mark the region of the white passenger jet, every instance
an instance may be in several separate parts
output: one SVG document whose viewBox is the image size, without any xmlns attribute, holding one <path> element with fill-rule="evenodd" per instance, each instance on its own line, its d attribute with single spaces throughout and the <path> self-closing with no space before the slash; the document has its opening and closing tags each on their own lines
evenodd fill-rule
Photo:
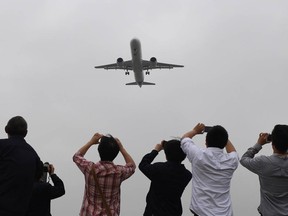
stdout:
<svg viewBox="0 0 288 216">
<path fill-rule="evenodd" d="M 128 83 L 125 85 L 137 85 L 140 87 L 143 85 L 155 85 L 155 83 L 144 82 L 144 75 L 143 71 L 146 71 L 145 75 L 147 75 L 151 74 L 149 70 L 156 69 L 171 69 L 174 67 L 185 67 L 182 65 L 178 65 L 163 63 L 157 62 L 157 59 L 154 57 L 150 57 L 150 61 L 144 60 L 142 60 L 141 46 L 139 39 L 132 39 L 130 43 L 131 50 L 132 60 L 128 61 L 124 61 L 121 57 L 118 58 L 116 63 L 112 64 L 105 65 L 99 66 L 95 66 L 95 68 L 103 68 L 107 70 L 112 69 L 121 69 L 125 70 L 125 75 L 129 75 L 129 70 L 133 70 L 135 79 L 135 82 Z"/>
</svg>

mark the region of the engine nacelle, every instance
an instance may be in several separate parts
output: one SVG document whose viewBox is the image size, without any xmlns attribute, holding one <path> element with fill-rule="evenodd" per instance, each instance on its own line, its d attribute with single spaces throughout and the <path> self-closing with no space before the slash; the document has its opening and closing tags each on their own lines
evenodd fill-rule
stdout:
<svg viewBox="0 0 288 216">
<path fill-rule="evenodd" d="M 123 64 L 123 60 L 120 56 L 117 60 L 117 64 L 118 66 L 122 66 Z"/>
<path fill-rule="evenodd" d="M 154 68 L 157 64 L 157 59 L 155 57 L 151 57 L 150 60 L 152 68 L 153 66 Z"/>
</svg>

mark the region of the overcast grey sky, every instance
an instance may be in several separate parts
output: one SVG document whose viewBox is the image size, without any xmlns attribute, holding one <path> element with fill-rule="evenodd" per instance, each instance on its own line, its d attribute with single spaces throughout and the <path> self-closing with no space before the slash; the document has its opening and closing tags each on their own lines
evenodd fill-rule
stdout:
<svg viewBox="0 0 288 216">
<path fill-rule="evenodd" d="M 55 164 L 57 174 L 64 180 L 67 192 L 65 196 L 52 202 L 52 215 L 78 215 L 83 197 L 84 179 L 81 173 L 72 161 L 73 154 L 90 139 L 94 132 L 109 133 L 119 138 L 138 164 L 144 154 L 150 152 L 156 143 L 174 136 L 180 136 L 200 122 L 210 125 L 222 124 L 226 129 L 240 156 L 255 143 L 260 132 L 271 131 L 276 123 L 287 123 L 287 97 L 288 1 L 284 0 L 185 0 L 177 1 L 171 0 L 147 1 L 127 0 L 83 1 L 77 0 L 47 1 L 25 0 L 1 0 L 0 5 L 1 26 L 0 43 L 1 68 L 0 79 L 1 101 L 0 125 L 2 137 L 6 137 L 4 126 L 12 116 L 21 115 L 28 121 L 29 129 L 27 140 L 35 149 L 43 160 Z M 143 60 L 155 56 L 159 62 L 179 64 L 183 64 L 184 68 L 169 70 L 155 70 L 145 77 L 146 82 L 155 82 L 157 86 L 125 86 L 125 83 L 134 81 L 133 75 L 125 76 L 123 71 L 96 70 L 93 66 L 116 62 L 118 56 L 130 61 L 130 40 L 135 37 L 141 41 Z M 231 191 L 235 215 L 257 215 L 256 209 L 259 203 L 259 186 L 257 177 L 239 165 L 232 182 Z M 145 205 L 145 198 L 150 183 L 138 169 L 135 174 L 122 185 L 121 215 L 127 216 L 142 215 Z M 182 201 L 184 211 L 183 215 L 189 215 L 190 184 L 184 193 Z M 86 154 L 88 158 L 96 162 L 99 158 L 95 147 Z M 204 135 L 196 137 L 196 141 L 204 147 Z M 265 146 L 262 154 L 271 154 L 270 146 Z M 124 163 L 120 154 L 115 163 Z M 164 160 L 163 152 L 156 160 Z M 185 161 L 186 167 L 190 169 L 189 162 Z"/>
</svg>

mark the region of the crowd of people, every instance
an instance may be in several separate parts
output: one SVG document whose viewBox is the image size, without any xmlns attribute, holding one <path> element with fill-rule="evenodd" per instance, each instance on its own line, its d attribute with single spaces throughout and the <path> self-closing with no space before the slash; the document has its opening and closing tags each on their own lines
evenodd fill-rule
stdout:
<svg viewBox="0 0 288 216">
<path fill-rule="evenodd" d="M 275 125 L 271 133 L 260 133 L 256 144 L 247 150 L 240 158 L 225 128 L 219 125 L 213 126 L 207 131 L 205 144 L 206 148 L 200 147 L 194 143 L 193 137 L 206 131 L 204 124 L 198 123 L 193 129 L 183 134 L 182 139 L 164 140 L 155 145 L 151 152 L 144 155 L 139 165 L 139 169 L 151 182 L 146 198 L 146 206 L 143 212 L 143 216 L 181 216 L 183 211 L 181 200 L 182 195 L 187 185 L 192 181 L 192 187 L 190 209 L 192 216 L 233 216 L 233 211 L 230 190 L 231 179 L 240 162 L 246 168 L 259 176 L 260 188 L 260 204 L 258 208 L 259 214 L 265 216 L 283 216 L 288 214 L 288 125 Z M 0 140 L 0 216 L 44 216 L 51 215 L 50 208 L 50 201 L 65 194 L 64 183 L 56 174 L 53 164 L 43 164 L 36 152 L 24 139 L 27 133 L 27 123 L 20 115 L 10 119 L 5 128 L 8 138 Z M 121 183 L 133 175 L 136 168 L 136 164 L 119 139 L 112 136 L 95 133 L 89 141 L 74 154 L 73 160 L 85 177 L 84 196 L 79 216 L 120 216 Z M 98 145 L 99 161 L 95 162 L 86 159 L 85 155 L 92 145 Z M 267 143 L 271 143 L 272 149 L 272 156 L 255 156 Z M 116 165 L 113 161 L 120 152 L 125 161 L 125 165 Z M 152 163 L 162 149 L 167 161 Z M 191 164 L 191 170 L 186 169 L 182 162 L 187 158 Z M 48 173 L 54 185 L 46 181 L 43 175 Z"/>
</svg>

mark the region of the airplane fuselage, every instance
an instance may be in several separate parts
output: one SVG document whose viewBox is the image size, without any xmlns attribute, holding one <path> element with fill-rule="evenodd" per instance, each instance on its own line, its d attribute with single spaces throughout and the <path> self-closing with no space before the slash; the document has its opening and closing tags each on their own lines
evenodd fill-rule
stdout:
<svg viewBox="0 0 288 216">
<path fill-rule="evenodd" d="M 144 75 L 142 67 L 142 59 L 141 44 L 139 40 L 137 39 L 132 39 L 130 43 L 132 59 L 132 64 L 135 80 L 137 84 L 141 87 L 144 81 Z"/>
<path fill-rule="evenodd" d="M 151 57 L 150 60 L 142 60 L 141 44 L 139 40 L 135 38 L 130 41 L 130 46 L 132 59 L 127 61 L 123 61 L 122 57 L 117 58 L 116 63 L 109 64 L 105 65 L 95 66 L 95 68 L 103 68 L 107 70 L 113 69 L 115 70 L 119 69 L 123 69 L 125 71 L 125 75 L 128 75 L 131 70 L 133 71 L 135 82 L 126 83 L 126 85 L 137 85 L 140 87 L 143 85 L 155 85 L 155 83 L 148 82 L 144 81 L 144 70 L 146 75 L 150 75 L 150 70 L 155 69 L 171 69 L 174 67 L 183 67 L 183 65 L 168 64 L 166 63 L 157 62 L 157 60 L 155 57 Z"/>
</svg>

